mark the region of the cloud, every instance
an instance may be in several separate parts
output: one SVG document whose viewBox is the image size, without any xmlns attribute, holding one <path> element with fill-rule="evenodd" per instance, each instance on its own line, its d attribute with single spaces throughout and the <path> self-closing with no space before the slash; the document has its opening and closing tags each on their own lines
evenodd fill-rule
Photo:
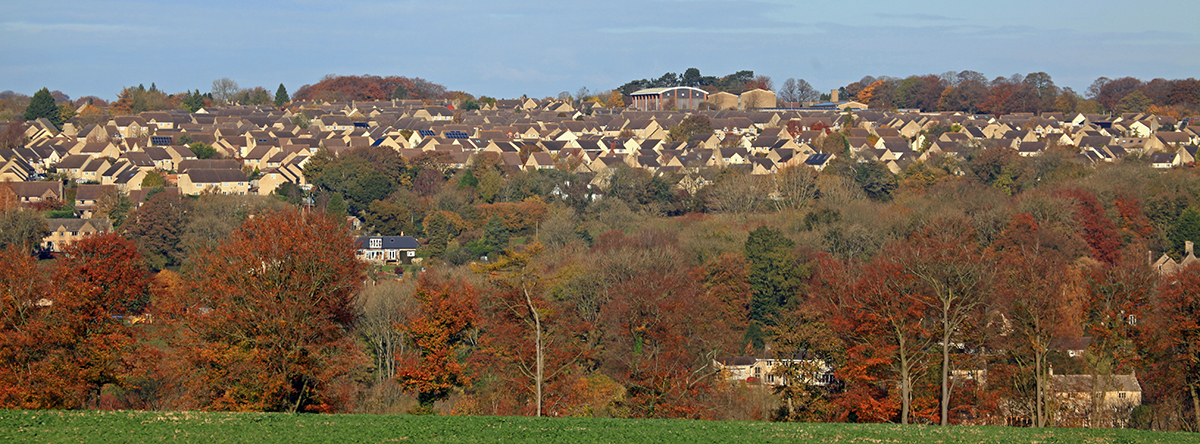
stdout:
<svg viewBox="0 0 1200 444">
<path fill-rule="evenodd" d="M 941 15 L 933 14 L 907 13 L 873 13 L 871 16 L 884 19 L 905 19 L 912 20 L 935 21 L 958 21 L 962 19 Z"/>
<path fill-rule="evenodd" d="M 683 27 L 640 26 L 632 27 L 610 28 L 600 28 L 597 32 L 612 34 L 725 34 L 730 35 L 753 34 L 818 34 L 824 31 L 811 28 L 789 27 L 763 27 L 741 28 L 717 28 Z"/>
</svg>

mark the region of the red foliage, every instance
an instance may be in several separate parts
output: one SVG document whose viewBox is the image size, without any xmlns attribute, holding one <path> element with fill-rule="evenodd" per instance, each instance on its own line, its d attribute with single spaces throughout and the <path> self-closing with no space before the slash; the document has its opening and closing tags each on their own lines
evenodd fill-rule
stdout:
<svg viewBox="0 0 1200 444">
<path fill-rule="evenodd" d="M 1090 192 L 1080 189 L 1068 189 L 1057 194 L 1075 199 L 1078 204 L 1076 218 L 1083 227 L 1083 237 L 1091 248 L 1093 257 L 1098 260 L 1109 264 L 1113 264 L 1120 260 L 1120 239 L 1117 235 L 1115 224 L 1106 217 L 1104 210 L 1097 198 Z"/>
<path fill-rule="evenodd" d="M 186 289 L 182 294 L 164 296 L 163 309 L 178 332 L 167 339 L 193 372 L 188 382 L 195 407 L 218 410 L 328 411 L 341 409 L 346 401 L 330 388 L 364 364 L 365 358 L 347 331 L 355 318 L 351 300 L 362 284 L 364 268 L 354 257 L 348 232 L 333 218 L 320 214 L 280 211 L 249 219 L 215 249 L 205 250 L 193 256 Z"/>
<path fill-rule="evenodd" d="M 4 307 L 0 329 L 0 402 L 0 406 L 11 408 L 79 408 L 95 396 L 102 385 L 109 383 L 123 384 L 129 368 L 126 356 L 134 347 L 137 339 L 134 331 L 117 317 L 126 313 L 147 292 L 148 280 L 140 257 L 131 243 L 115 235 L 104 235 L 85 239 L 70 246 L 57 265 L 52 286 L 48 286 L 45 278 L 31 258 L 11 249 L 0 254 L 5 266 L 0 268 L 0 304 Z"/>
<path fill-rule="evenodd" d="M 329 75 L 316 84 L 302 86 L 292 97 L 295 101 L 306 100 L 340 101 L 363 100 L 390 100 L 398 86 L 406 90 L 405 98 L 417 100 L 442 100 L 446 94 L 445 87 L 417 78 L 409 78 L 401 76 L 392 76 L 384 77 L 368 75 L 358 76 L 335 76 Z"/>
<path fill-rule="evenodd" d="M 419 355 L 402 355 L 397 357 L 396 380 L 407 390 L 416 393 L 422 406 L 431 406 L 433 402 L 447 397 L 453 388 L 468 384 L 472 379 L 458 358 L 458 353 L 468 334 L 477 325 L 479 304 L 476 291 L 470 284 L 441 280 L 426 272 L 421 276 L 414 296 L 421 304 L 421 316 L 401 328 L 419 351 Z"/>
</svg>

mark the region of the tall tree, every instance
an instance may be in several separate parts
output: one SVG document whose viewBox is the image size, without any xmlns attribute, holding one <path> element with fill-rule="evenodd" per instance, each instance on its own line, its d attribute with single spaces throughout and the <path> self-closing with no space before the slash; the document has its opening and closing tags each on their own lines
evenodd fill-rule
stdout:
<svg viewBox="0 0 1200 444">
<path fill-rule="evenodd" d="M 365 359 L 348 330 L 356 318 L 352 299 L 363 283 L 364 267 L 354 256 L 348 231 L 336 220 L 318 213 L 301 214 L 289 209 L 247 219 L 227 240 L 192 257 L 186 291 L 165 302 L 164 308 L 179 328 L 177 336 L 170 338 L 174 349 L 194 369 L 192 394 L 200 408 L 222 410 L 299 411 L 337 411 L 349 400 L 330 387 L 362 366 Z"/>
<path fill-rule="evenodd" d="M 1160 366 L 1169 367 L 1172 373 L 1178 374 L 1191 400 L 1194 424 L 1192 430 L 1200 430 L 1200 268 L 1191 266 L 1175 275 L 1173 281 L 1163 283 L 1153 327 L 1155 348 L 1161 357 Z"/>
<path fill-rule="evenodd" d="M 425 413 L 432 412 L 433 403 L 448 397 L 454 388 L 468 384 L 472 380 L 460 360 L 460 351 L 467 342 L 469 334 L 476 328 L 479 304 L 476 290 L 467 283 L 436 278 L 427 273 L 421 276 L 414 294 L 415 299 L 420 303 L 419 316 L 407 324 L 399 327 L 411 342 L 413 351 L 398 358 L 396 379 L 406 390 L 416 393 L 421 408 Z"/>
<path fill-rule="evenodd" d="M 281 107 L 290 101 L 290 98 L 286 89 L 284 85 L 281 83 L 278 88 L 275 94 L 274 99 L 274 103 L 276 107 Z"/>
<path fill-rule="evenodd" d="M 783 235 L 781 231 L 765 226 L 761 226 L 750 233 L 744 245 L 744 254 L 750 265 L 749 281 L 753 292 L 750 314 L 752 321 L 762 324 L 773 324 L 775 315 L 798 295 L 802 283 L 801 279 L 807 274 L 807 268 L 799 263 L 792 253 L 794 242 Z"/>
<path fill-rule="evenodd" d="M 1047 356 L 1057 327 L 1065 318 L 1063 297 L 1066 291 L 1062 284 L 1066 279 L 1063 273 L 1067 266 L 1045 240 L 1047 236 L 1029 214 L 1017 214 L 992 248 L 997 255 L 997 285 L 1001 307 L 1012 328 L 1009 351 L 1027 365 L 1027 356 L 1032 355 L 1035 385 L 1033 426 L 1042 427 L 1047 426 L 1049 381 Z"/>
<path fill-rule="evenodd" d="M 63 123 L 59 109 L 55 102 L 55 99 L 47 88 L 42 88 L 35 93 L 26 109 L 24 113 L 24 120 L 31 121 L 41 118 L 46 118 L 57 127 L 60 128 Z"/>
<path fill-rule="evenodd" d="M 952 389 L 951 372 L 951 350 L 957 343 L 966 343 L 962 335 L 973 329 L 985 311 L 991 275 L 991 264 L 979 251 L 971 229 L 964 222 L 956 220 L 940 220 L 909 238 L 907 247 L 892 257 L 903 265 L 905 271 L 922 283 L 925 302 L 937 323 L 936 329 L 941 353 L 941 425 L 948 425 Z"/>
</svg>

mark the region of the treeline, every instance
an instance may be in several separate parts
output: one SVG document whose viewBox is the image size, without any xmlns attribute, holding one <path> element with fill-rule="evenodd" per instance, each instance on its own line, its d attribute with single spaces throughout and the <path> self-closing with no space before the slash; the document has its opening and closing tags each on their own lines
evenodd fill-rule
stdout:
<svg viewBox="0 0 1200 444">
<path fill-rule="evenodd" d="M 359 100 L 389 100 L 393 99 L 436 100 L 449 99 L 452 94 L 443 86 L 418 77 L 390 76 L 383 77 L 371 75 L 353 76 L 338 76 L 330 74 L 324 77 L 317 84 L 305 85 L 297 90 L 294 96 L 294 100 L 319 100 L 329 102 Z"/>
<path fill-rule="evenodd" d="M 1170 80 L 1160 78 L 1144 81 L 1131 77 L 1112 79 L 1101 77 L 1081 94 L 1068 87 L 1058 87 L 1048 73 L 1040 72 L 996 78 L 989 81 L 983 74 L 970 70 L 936 75 L 911 76 L 906 78 L 878 77 L 867 76 L 858 81 L 838 89 L 841 100 L 856 100 L 878 109 L 920 109 L 924 111 L 962 111 L 971 113 L 1004 114 L 1019 112 L 1146 113 L 1181 118 L 1196 114 L 1200 101 L 1200 81 L 1193 78 Z"/>
</svg>

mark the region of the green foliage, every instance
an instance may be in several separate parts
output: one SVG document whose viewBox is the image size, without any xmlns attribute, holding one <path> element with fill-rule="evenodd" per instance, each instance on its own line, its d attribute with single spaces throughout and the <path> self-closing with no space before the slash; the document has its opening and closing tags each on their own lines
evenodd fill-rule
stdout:
<svg viewBox="0 0 1200 444">
<path fill-rule="evenodd" d="M 1176 220 L 1172 229 L 1167 236 L 1170 241 L 1171 251 L 1181 258 L 1186 254 L 1184 250 L 1186 240 L 1200 244 L 1200 212 L 1195 208 L 1186 208 Z"/>
<path fill-rule="evenodd" d="M 188 147 L 197 157 L 199 159 L 206 159 L 219 158 L 217 150 L 213 146 L 200 142 L 189 145 Z"/>
<path fill-rule="evenodd" d="M 345 200 L 340 193 L 333 193 L 330 197 L 329 201 L 326 206 L 326 213 L 336 217 L 344 217 L 346 214 L 347 208 Z"/>
<path fill-rule="evenodd" d="M 39 247 L 43 238 L 50 234 L 45 219 L 42 214 L 36 211 L 25 209 L 13 209 L 15 210 L 0 211 L 0 250 L 12 247 L 28 253 L 33 251 Z M 66 217 L 74 217 L 73 210 L 67 209 L 70 215 Z"/>
<path fill-rule="evenodd" d="M 187 94 L 181 105 L 184 110 L 190 113 L 193 113 L 204 107 L 204 98 L 197 89 Z"/>
<path fill-rule="evenodd" d="M 142 188 L 153 188 L 162 187 L 166 186 L 165 179 L 163 176 L 156 171 L 150 171 L 146 173 L 146 174 L 141 184 Z"/>
<path fill-rule="evenodd" d="M 275 94 L 274 101 L 275 107 L 281 107 L 290 101 L 290 98 L 284 85 L 281 83 L 278 88 Z"/>
<path fill-rule="evenodd" d="M 887 202 L 891 200 L 893 191 L 897 188 L 897 182 L 895 176 L 882 164 L 878 162 L 867 162 L 865 163 L 857 163 L 854 167 L 854 180 L 863 190 L 868 197 L 874 200 Z"/>
<path fill-rule="evenodd" d="M 41 118 L 46 118 L 58 128 L 61 128 L 62 120 L 60 111 L 53 97 L 47 88 L 42 88 L 34 94 L 24 113 L 24 120 L 31 121 Z"/>
<path fill-rule="evenodd" d="M 510 239 L 510 235 L 509 231 L 502 222 L 499 217 L 493 215 L 488 221 L 484 228 L 484 233 L 483 242 L 487 249 L 487 253 L 496 253 L 503 252 L 508 246 Z"/>
<path fill-rule="evenodd" d="M 761 226 L 750 233 L 744 245 L 744 254 L 750 266 L 749 282 L 753 293 L 750 310 L 750 316 L 753 321 L 767 325 L 774 324 L 775 316 L 797 296 L 802 284 L 802 280 L 808 273 L 807 267 L 800 264 L 791 252 L 795 244 L 780 231 L 766 226 Z"/>
<path fill-rule="evenodd" d="M 479 110 L 480 106 L 478 102 L 474 100 L 468 99 L 464 101 L 461 106 L 461 109 L 466 110 Z"/>
<path fill-rule="evenodd" d="M 687 142 L 694 134 L 713 134 L 713 129 L 710 121 L 707 116 L 696 114 L 686 118 L 679 124 L 671 127 L 668 134 L 668 138 L 674 142 Z"/>
<path fill-rule="evenodd" d="M 322 166 L 319 172 L 315 171 L 310 180 L 318 188 L 340 194 L 345 199 L 351 214 L 357 214 L 367 207 L 374 201 L 384 199 L 396 189 L 396 183 L 373 167 L 370 162 L 360 156 L 345 156 Z"/>
</svg>

